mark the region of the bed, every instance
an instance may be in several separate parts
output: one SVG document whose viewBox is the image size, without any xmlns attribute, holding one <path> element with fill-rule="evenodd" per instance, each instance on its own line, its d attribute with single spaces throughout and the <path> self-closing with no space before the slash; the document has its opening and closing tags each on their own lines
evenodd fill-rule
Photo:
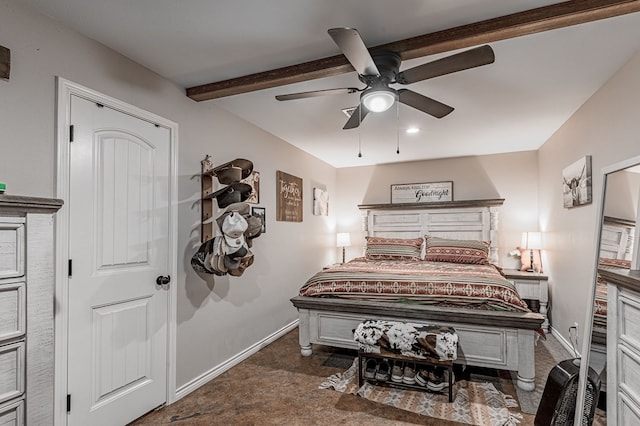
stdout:
<svg viewBox="0 0 640 426">
<path fill-rule="evenodd" d="M 373 319 L 400 321 L 423 325 L 453 326 L 459 337 L 458 364 L 517 371 L 517 385 L 524 390 L 534 390 L 535 366 L 534 345 L 544 317 L 528 310 L 522 301 L 507 294 L 502 302 L 483 303 L 476 299 L 476 306 L 461 306 L 455 298 L 445 303 L 431 303 L 404 297 L 401 304 L 386 297 L 377 299 L 357 297 L 356 284 L 349 291 L 327 297 L 319 294 L 310 294 L 303 288 L 301 294 L 291 299 L 299 314 L 299 338 L 302 355 L 312 355 L 312 343 L 345 348 L 358 348 L 353 339 L 353 331 L 360 322 Z M 435 238 L 460 240 L 491 241 L 487 249 L 489 260 L 496 265 L 498 258 L 498 214 L 502 199 L 413 204 L 367 205 L 361 207 L 365 235 L 371 237 L 413 239 L 428 235 Z M 468 290 L 495 279 L 506 288 L 511 284 L 505 278 L 501 281 L 494 276 L 500 274 L 493 265 L 483 265 L 475 281 L 466 281 Z M 392 270 L 391 262 L 367 265 L 373 272 L 384 275 L 373 286 L 393 288 Z M 417 273 L 421 266 L 409 259 L 404 262 L 410 273 Z M 345 265 L 332 273 L 344 273 L 349 266 Z M 361 258 L 351 263 L 368 264 Z M 452 271 L 439 271 L 445 275 Z M 332 271 L 323 271 L 326 276 Z"/>
</svg>

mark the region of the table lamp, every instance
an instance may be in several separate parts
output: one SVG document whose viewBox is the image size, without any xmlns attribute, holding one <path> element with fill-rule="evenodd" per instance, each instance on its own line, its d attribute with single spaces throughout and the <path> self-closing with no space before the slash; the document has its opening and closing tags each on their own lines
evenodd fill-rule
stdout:
<svg viewBox="0 0 640 426">
<path fill-rule="evenodd" d="M 542 249 L 542 236 L 541 232 L 523 232 L 522 236 L 521 249 L 529 250 L 530 254 L 530 261 L 531 269 L 528 271 L 535 271 L 534 264 L 534 256 L 533 251 Z"/>
<path fill-rule="evenodd" d="M 350 238 L 350 234 L 348 233 L 337 233 L 337 247 L 342 247 L 342 263 L 345 263 L 345 247 L 349 246 L 351 245 Z"/>
</svg>

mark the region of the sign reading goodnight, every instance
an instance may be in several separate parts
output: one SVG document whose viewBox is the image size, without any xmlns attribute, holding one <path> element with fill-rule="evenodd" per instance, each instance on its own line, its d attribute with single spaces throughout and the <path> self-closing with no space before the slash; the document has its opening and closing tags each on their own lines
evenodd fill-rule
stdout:
<svg viewBox="0 0 640 426">
<path fill-rule="evenodd" d="M 399 184 L 391 186 L 391 203 L 413 203 L 436 202 L 453 201 L 453 182 L 446 182 L 421 183 L 415 184 Z"/>
</svg>

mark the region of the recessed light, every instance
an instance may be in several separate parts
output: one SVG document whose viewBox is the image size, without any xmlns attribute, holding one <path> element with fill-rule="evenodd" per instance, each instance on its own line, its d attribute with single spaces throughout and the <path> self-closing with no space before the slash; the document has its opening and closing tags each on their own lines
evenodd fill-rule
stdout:
<svg viewBox="0 0 640 426">
<path fill-rule="evenodd" d="M 406 133 L 409 134 L 414 134 L 419 132 L 420 130 L 419 128 L 415 127 L 410 127 L 406 129 Z"/>
</svg>

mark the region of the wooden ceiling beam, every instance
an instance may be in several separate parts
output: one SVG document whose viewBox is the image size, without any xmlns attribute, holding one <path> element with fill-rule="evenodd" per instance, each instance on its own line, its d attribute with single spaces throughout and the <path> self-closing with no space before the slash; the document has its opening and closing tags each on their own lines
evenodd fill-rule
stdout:
<svg viewBox="0 0 640 426">
<path fill-rule="evenodd" d="M 373 47 L 369 50 L 391 50 L 400 54 L 403 60 L 413 59 L 454 50 L 561 28 L 636 12 L 640 11 L 640 0 L 572 0 L 436 32 Z M 354 71 L 344 56 L 340 54 L 335 56 L 216 82 L 193 87 L 186 89 L 187 97 L 197 101 L 203 101 L 336 75 Z"/>
</svg>

